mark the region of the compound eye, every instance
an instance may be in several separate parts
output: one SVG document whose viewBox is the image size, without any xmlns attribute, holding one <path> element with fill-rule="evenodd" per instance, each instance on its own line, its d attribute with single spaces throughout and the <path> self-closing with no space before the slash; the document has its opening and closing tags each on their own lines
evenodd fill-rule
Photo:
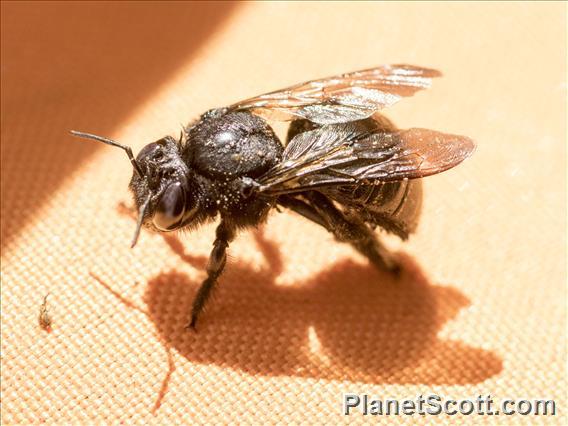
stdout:
<svg viewBox="0 0 568 426">
<path fill-rule="evenodd" d="M 157 207 L 153 217 L 153 223 L 159 230 L 168 231 L 175 229 L 181 221 L 185 211 L 185 194 L 180 183 L 173 183 L 163 193 L 157 205 Z"/>
</svg>

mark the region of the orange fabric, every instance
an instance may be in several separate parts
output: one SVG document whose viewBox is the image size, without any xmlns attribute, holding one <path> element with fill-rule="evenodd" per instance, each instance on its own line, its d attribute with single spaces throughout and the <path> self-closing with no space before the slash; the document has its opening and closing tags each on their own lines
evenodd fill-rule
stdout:
<svg viewBox="0 0 568 426">
<path fill-rule="evenodd" d="M 129 423 L 159 424 L 227 422 L 336 424 L 341 422 L 426 423 L 472 422 L 565 424 L 566 420 L 566 92 L 566 4 L 514 3 L 387 3 L 328 4 L 282 3 L 213 4 L 169 3 L 2 3 L 2 423 Z M 437 68 L 446 74 L 429 90 L 386 111 L 399 127 L 425 127 L 471 136 L 479 145 L 473 157 L 456 169 L 425 180 L 425 200 L 421 226 L 407 245 L 387 237 L 407 268 L 399 281 L 374 270 L 348 246 L 337 243 L 321 229 L 292 214 L 274 212 L 262 230 L 242 234 L 230 248 L 230 262 L 196 335 L 183 329 L 213 241 L 214 226 L 167 238 L 143 232 L 135 250 L 128 249 L 135 223 L 120 203 L 130 203 L 127 187 L 131 169 L 122 151 L 69 137 L 68 130 L 77 129 L 113 137 L 138 149 L 165 134 L 177 135 L 180 126 L 207 109 L 309 79 L 381 64 L 402 62 Z M 341 416 L 342 392 L 404 398 L 431 393 L 457 399 L 489 394 L 497 398 L 555 398 L 560 414 L 554 417 L 488 416 L 384 417 Z M 37 320 L 45 294 L 53 332 L 42 331 Z"/>
</svg>

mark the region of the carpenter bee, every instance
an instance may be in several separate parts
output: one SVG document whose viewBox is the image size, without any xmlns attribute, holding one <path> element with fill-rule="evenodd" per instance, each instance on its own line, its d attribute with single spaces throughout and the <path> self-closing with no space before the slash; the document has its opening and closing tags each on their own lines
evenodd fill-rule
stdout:
<svg viewBox="0 0 568 426">
<path fill-rule="evenodd" d="M 159 233 L 192 228 L 219 216 L 220 220 L 207 267 L 207 275 L 194 300 L 188 327 L 193 328 L 225 266 L 227 247 L 238 231 L 262 223 L 271 209 L 278 206 L 288 209 L 322 226 L 334 235 L 337 240 L 350 243 L 380 269 L 397 270 L 397 266 L 373 231 L 377 226 L 404 239 L 415 230 L 421 206 L 422 194 L 420 178 L 442 172 L 459 164 L 473 152 L 476 144 L 467 137 L 416 128 L 400 130 L 376 112 L 430 86 L 432 78 L 440 76 L 439 71 L 408 65 L 388 65 L 307 82 L 245 100 L 227 107 L 209 110 L 184 128 L 178 141 L 169 135 L 147 145 L 134 157 L 131 149 L 112 140 L 91 134 L 73 131 L 74 135 L 99 141 L 124 149 L 134 169 L 130 185 L 138 211 L 138 217 L 132 247 L 136 244 L 142 225 Z M 266 120 L 291 121 L 284 145 L 276 135 Z"/>
</svg>

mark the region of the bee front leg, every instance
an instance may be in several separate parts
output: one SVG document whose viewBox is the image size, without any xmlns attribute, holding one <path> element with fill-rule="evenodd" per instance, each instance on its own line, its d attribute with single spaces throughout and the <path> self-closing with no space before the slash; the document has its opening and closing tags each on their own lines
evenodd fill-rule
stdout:
<svg viewBox="0 0 568 426">
<path fill-rule="evenodd" d="M 216 238 L 213 245 L 213 249 L 210 255 L 207 267 L 207 278 L 204 280 L 199 289 L 193 303 L 190 322 L 187 327 L 195 330 L 197 321 L 200 314 L 203 310 L 219 277 L 223 271 L 226 263 L 226 250 L 235 235 L 234 229 L 222 220 L 216 230 Z"/>
</svg>

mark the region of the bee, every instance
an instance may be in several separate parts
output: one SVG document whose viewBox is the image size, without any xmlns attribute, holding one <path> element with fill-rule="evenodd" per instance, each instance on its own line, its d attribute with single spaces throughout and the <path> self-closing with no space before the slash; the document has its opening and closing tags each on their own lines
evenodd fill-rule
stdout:
<svg viewBox="0 0 568 426">
<path fill-rule="evenodd" d="M 408 65 L 387 65 L 311 81 L 248 99 L 226 107 L 209 110 L 183 129 L 178 140 L 168 135 L 147 145 L 134 157 L 131 148 L 100 136 L 72 130 L 73 135 L 98 141 L 124 149 L 133 167 L 133 174 L 129 187 L 133 194 L 138 216 L 132 247 L 136 244 L 142 226 L 160 232 L 195 228 L 207 221 L 220 217 L 207 267 L 207 274 L 194 299 L 188 327 L 195 329 L 199 317 L 226 264 L 226 250 L 239 230 L 254 227 L 265 221 L 270 210 L 282 206 L 325 228 L 340 241 L 349 243 L 379 268 L 396 271 L 398 267 L 374 232 L 377 226 L 404 239 L 416 229 L 422 201 L 421 178 L 442 172 L 459 164 L 473 152 L 475 145 L 471 138 L 418 128 L 400 130 L 377 112 L 431 85 L 432 78 L 442 75 L 437 70 Z M 290 121 L 285 143 L 281 142 L 269 124 L 269 120 Z"/>
</svg>

